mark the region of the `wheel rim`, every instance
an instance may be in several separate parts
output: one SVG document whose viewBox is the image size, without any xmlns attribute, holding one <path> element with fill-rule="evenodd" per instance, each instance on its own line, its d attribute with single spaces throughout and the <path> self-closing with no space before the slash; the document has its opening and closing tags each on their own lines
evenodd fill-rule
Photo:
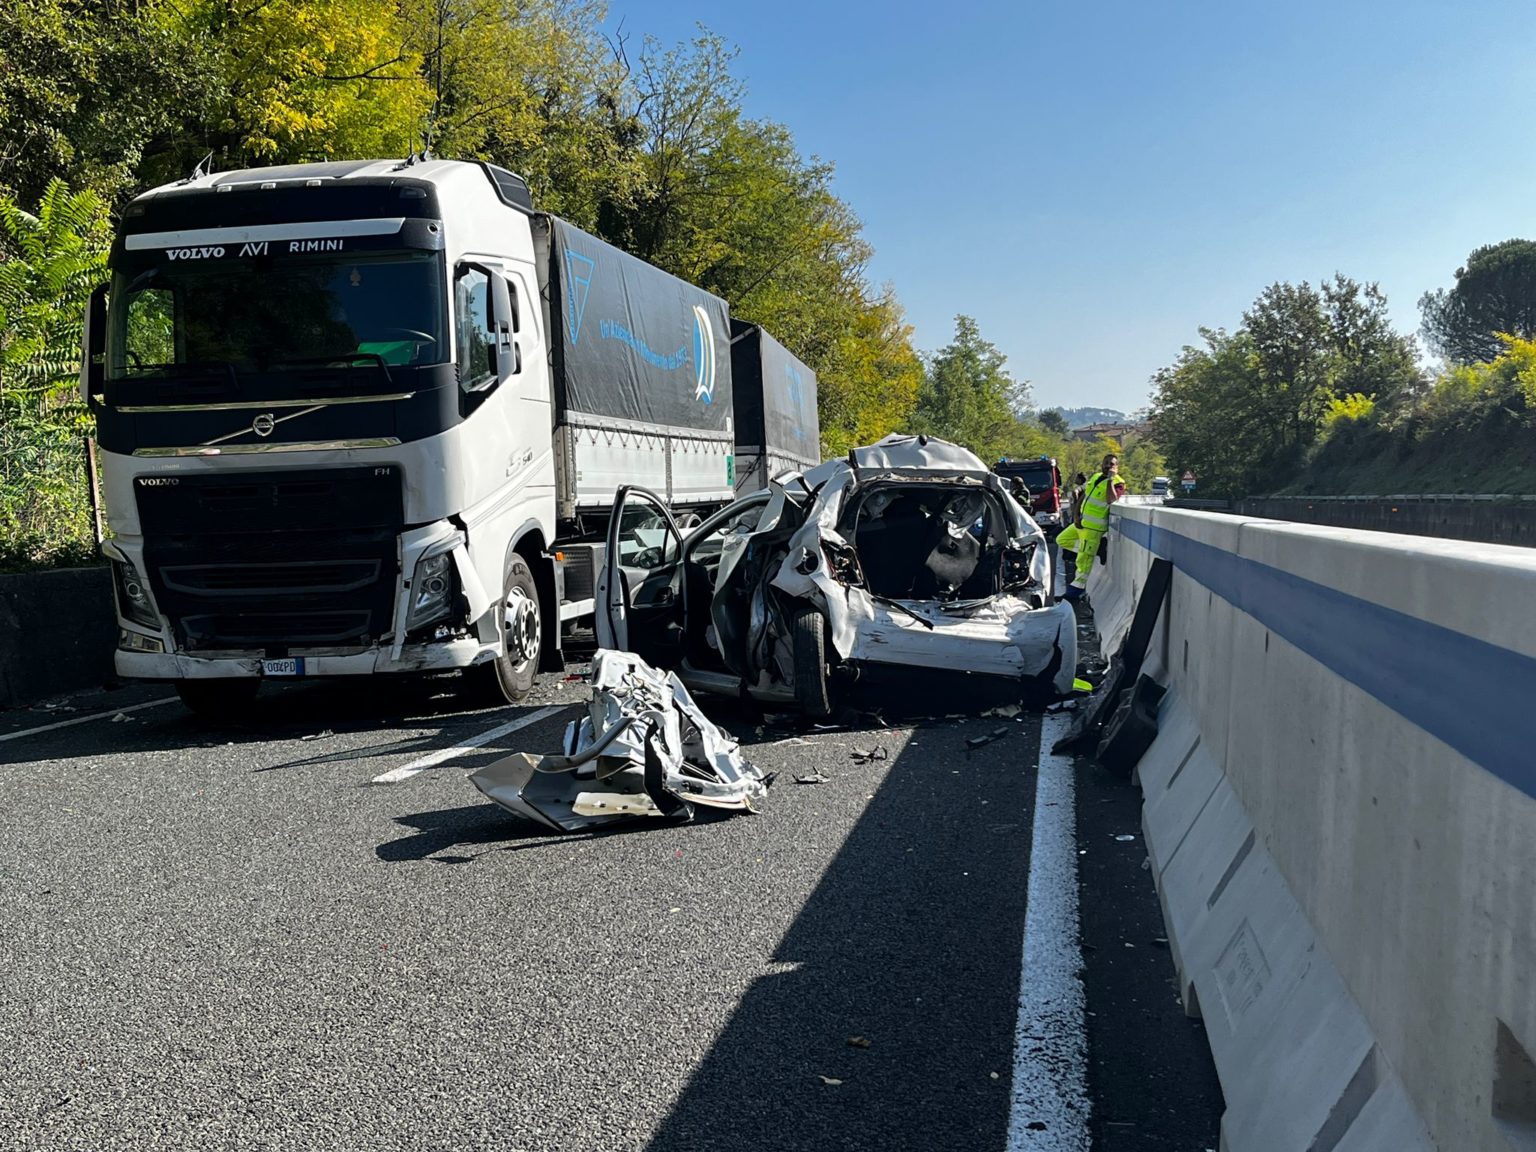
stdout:
<svg viewBox="0 0 1536 1152">
<path fill-rule="evenodd" d="M 504 628 L 507 658 L 516 668 L 525 665 L 537 655 L 541 638 L 541 630 L 537 601 L 519 586 L 509 591 L 504 608 Z"/>
</svg>

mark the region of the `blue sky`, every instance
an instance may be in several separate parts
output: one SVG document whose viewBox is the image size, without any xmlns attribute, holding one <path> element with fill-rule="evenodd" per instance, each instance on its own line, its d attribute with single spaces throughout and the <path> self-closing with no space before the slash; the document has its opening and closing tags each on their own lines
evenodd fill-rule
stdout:
<svg viewBox="0 0 1536 1152">
<path fill-rule="evenodd" d="M 1417 330 L 1419 295 L 1445 285 L 1474 246 L 1536 234 L 1536 21 L 1529 0 L 1335 0 L 1045 3 L 953 0 L 946 4 L 734 0 L 708 7 L 669 0 L 610 0 L 609 26 L 671 42 L 690 37 L 699 20 L 741 48 L 737 72 L 748 83 L 748 112 L 789 126 L 801 148 L 837 164 L 837 190 L 859 213 L 875 251 L 872 278 L 893 283 L 925 350 L 947 343 L 955 313 L 971 314 L 1043 405 L 1137 408 L 1147 402 L 1149 376 L 1208 326 L 1237 326 L 1242 311 L 1268 282 L 1345 275 L 1381 283 L 1399 328 Z"/>
</svg>

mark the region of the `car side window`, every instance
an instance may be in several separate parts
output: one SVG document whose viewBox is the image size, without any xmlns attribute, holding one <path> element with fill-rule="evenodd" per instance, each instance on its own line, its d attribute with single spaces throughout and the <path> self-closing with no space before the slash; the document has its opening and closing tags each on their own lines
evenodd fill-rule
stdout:
<svg viewBox="0 0 1536 1152">
<path fill-rule="evenodd" d="M 495 334 L 491 315 L 489 282 L 485 273 L 473 266 L 460 269 L 455 281 L 455 306 L 457 329 L 457 355 L 461 385 L 466 388 L 481 384 L 496 374 Z"/>
<path fill-rule="evenodd" d="M 619 561 L 623 567 L 649 569 L 661 567 L 675 560 L 679 543 L 667 521 L 648 501 L 632 500 L 623 505 L 618 535 Z"/>
</svg>

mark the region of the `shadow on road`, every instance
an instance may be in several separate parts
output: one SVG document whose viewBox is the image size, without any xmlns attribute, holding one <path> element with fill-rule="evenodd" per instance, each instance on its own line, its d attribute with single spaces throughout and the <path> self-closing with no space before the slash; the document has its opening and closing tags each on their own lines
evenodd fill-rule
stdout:
<svg viewBox="0 0 1536 1152">
<path fill-rule="evenodd" d="M 967 756 L 963 737 L 976 734 L 976 725 L 919 729 L 920 748 L 900 755 L 773 955 L 775 970 L 756 979 L 649 1146 L 650 1152 L 702 1152 L 720 1149 L 980 1149 L 1005 1146 L 1028 862 L 1028 821 L 1023 799 L 1031 795 L 1038 722 L 1033 720 L 1010 738 Z"/>
</svg>

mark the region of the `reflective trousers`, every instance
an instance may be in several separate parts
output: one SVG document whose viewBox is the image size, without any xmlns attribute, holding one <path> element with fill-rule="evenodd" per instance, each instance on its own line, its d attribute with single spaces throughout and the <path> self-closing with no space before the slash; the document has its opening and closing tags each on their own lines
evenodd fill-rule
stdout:
<svg viewBox="0 0 1536 1152">
<path fill-rule="evenodd" d="M 1085 588 L 1105 533 L 1101 530 L 1096 531 L 1083 528 L 1077 530 L 1076 547 L 1076 570 L 1073 584 L 1080 589 Z"/>
</svg>

